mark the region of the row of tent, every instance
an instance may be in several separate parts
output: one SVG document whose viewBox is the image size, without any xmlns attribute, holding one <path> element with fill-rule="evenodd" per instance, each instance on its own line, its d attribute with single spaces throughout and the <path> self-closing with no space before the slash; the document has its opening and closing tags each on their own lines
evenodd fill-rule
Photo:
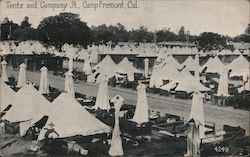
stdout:
<svg viewBox="0 0 250 157">
<path fill-rule="evenodd" d="M 55 128 L 58 133 L 60 138 L 68 137 L 76 135 L 82 135 L 84 136 L 102 133 L 109 132 L 110 128 L 98 120 L 87 111 L 75 100 L 74 96 L 75 94 L 72 74 L 69 70 L 65 75 L 65 90 L 51 103 L 41 94 L 49 94 L 48 88 L 49 84 L 47 71 L 46 67 L 41 68 L 41 74 L 39 90 L 36 90 L 32 84 L 26 84 L 26 66 L 22 63 L 20 66 L 18 78 L 23 84 L 19 84 L 20 89 L 16 92 L 10 88 L 11 87 L 4 83 L 9 80 L 2 80 L 7 76 L 5 68 L 2 70 L 1 85 L 1 95 L 0 110 L 6 109 L 10 103 L 12 106 L 2 118 L 2 119 L 13 123 L 20 122 L 20 132 L 23 136 L 27 130 L 44 116 L 48 116 L 49 118 L 43 130 L 40 134 L 38 139 L 41 140 L 44 138 L 45 128 L 52 123 L 54 124 Z M 148 108 L 145 85 L 141 84 L 137 87 L 138 93 L 138 97 L 136 110 L 132 121 L 139 123 L 147 122 L 149 120 L 149 116 L 148 112 L 143 112 L 149 109 Z M 110 108 L 110 102 L 107 79 L 103 79 L 100 83 L 94 108 L 96 109 L 109 110 Z M 110 101 L 116 101 L 112 100 L 118 96 L 116 96 Z"/>
<path fill-rule="evenodd" d="M 90 74 L 87 81 L 90 82 L 98 82 L 104 78 L 104 77 L 111 78 L 115 76 L 116 77 L 120 77 L 122 78 L 127 77 L 129 81 L 134 81 L 134 74 L 137 73 L 143 73 L 143 72 L 133 66 L 133 63 L 129 61 L 127 57 L 124 57 L 122 61 L 120 63 L 116 64 L 109 55 L 106 55 L 105 58 L 94 67 L 93 70 L 95 70 L 94 73 Z"/>
<path fill-rule="evenodd" d="M 110 45 L 103 45 L 97 46 L 95 45 L 89 46 L 85 49 L 80 46 L 76 47 L 72 45 L 67 44 L 67 43 L 62 46 L 60 52 L 53 46 L 49 47 L 45 47 L 44 45 L 37 41 L 26 41 L 18 43 L 13 41 L 9 42 L 9 41 L 0 42 L 0 56 L 11 54 L 23 55 L 27 55 L 38 54 L 36 55 L 45 54 L 49 54 L 60 57 L 74 57 L 75 59 L 79 59 L 83 60 L 87 59 L 91 59 L 92 62 L 97 62 L 97 54 L 107 54 L 132 55 L 136 55 L 139 57 L 154 57 L 163 58 L 167 55 L 193 55 L 198 54 L 203 56 L 210 55 L 238 55 L 243 54 L 247 55 L 249 52 L 249 50 L 242 50 L 236 49 L 233 51 L 225 49 L 221 50 L 222 51 L 217 50 L 207 51 L 206 52 L 200 51 L 195 47 L 171 47 L 173 48 L 167 47 L 157 46 L 156 44 L 144 43 L 140 43 L 139 46 L 126 44 L 122 45 L 117 45 L 113 47 Z"/>
<path fill-rule="evenodd" d="M 97 61 L 98 55 L 98 46 L 93 45 L 91 48 L 90 46 L 86 49 L 85 49 L 81 47 L 78 48 L 68 44 L 63 45 L 61 50 L 60 51 L 53 46 L 45 47 L 44 45 L 37 41 L 28 41 L 17 43 L 13 41 L 14 42 L 8 42 L 4 41 L 6 42 L 0 42 L 0 56 L 8 55 L 12 54 L 13 55 L 44 55 L 49 54 L 56 57 L 65 57 L 77 59 L 82 60 L 88 60 L 94 63 L 98 62 Z"/>
<path fill-rule="evenodd" d="M 55 128 L 58 133 L 60 138 L 73 136 L 76 135 L 81 135 L 85 136 L 100 133 L 109 132 L 110 128 L 101 122 L 93 116 L 80 105 L 70 94 L 62 93 L 51 103 L 32 86 L 34 85 L 25 85 L 17 92 L 14 91 L 2 81 L 1 86 L 2 93 L 1 98 L 2 99 L 1 106 L 3 108 L 8 104 L 13 104 L 9 111 L 2 117 L 2 120 L 6 120 L 13 123 L 20 122 L 20 134 L 24 135 L 29 128 L 46 115 L 46 116 L 50 117 L 45 125 L 49 125 L 51 121 L 55 126 Z M 38 140 L 44 139 L 44 136 L 39 136 Z M 47 126 L 44 126 L 44 130 Z"/>
<path fill-rule="evenodd" d="M 238 57 L 234 59 L 231 63 L 227 64 L 223 63 L 218 56 L 212 57 L 210 57 L 206 63 L 201 66 L 199 65 L 198 69 L 196 69 L 200 72 L 204 71 L 207 73 L 217 73 L 219 74 L 226 70 L 231 71 L 230 73 L 230 77 L 239 76 L 249 76 L 249 70 L 250 64 L 248 60 L 242 55 L 239 55 Z M 182 63 L 182 65 L 187 67 L 185 68 L 189 71 L 195 71 L 195 63 L 194 59 L 190 56 Z M 240 66 L 241 68 L 238 67 Z"/>
<path fill-rule="evenodd" d="M 92 115 L 84 108 L 68 93 L 62 93 L 51 103 L 35 89 L 33 85 L 29 84 L 24 84 L 17 92 L 13 91 L 10 87 L 1 80 L 0 82 L 1 88 L 1 97 L 0 108 L 6 108 L 8 104 L 12 104 L 12 106 L 1 119 L 6 120 L 13 123 L 18 122 L 20 123 L 20 134 L 24 135 L 29 128 L 46 115 L 48 119 L 45 125 L 40 132 L 37 140 L 39 141 L 45 139 L 46 129 L 51 127 L 51 124 L 58 134 L 58 138 L 63 138 L 78 135 L 86 136 L 104 133 L 108 133 L 112 130 L 110 127 L 103 123 Z M 189 132 L 187 143 L 188 147 L 187 154 L 199 153 L 190 148 L 190 140 L 192 147 L 199 147 L 201 143 L 201 139 L 205 137 L 205 131 L 204 108 L 201 94 L 196 91 L 193 95 L 190 118 L 189 117 L 188 122 L 194 121 L 195 126 L 201 128 L 196 132 Z M 112 156 L 121 156 L 124 154 L 122 146 L 122 141 L 120 137 L 119 120 L 119 112 L 124 100 L 122 97 L 117 95 L 111 101 L 115 103 L 115 121 L 109 154 Z M 136 110 L 132 121 L 139 123 L 141 123 L 149 121 L 148 106 L 146 92 L 144 83 L 137 86 L 137 99 Z M 105 95 L 105 90 L 108 90 L 107 85 L 101 83 L 98 92 L 97 98 L 101 95 Z M 101 104 L 103 102 L 97 100 L 97 104 Z M 102 81 L 106 83 L 106 80 Z M 195 150 L 199 152 L 199 149 Z M 191 138 L 189 134 L 191 134 Z"/>
<path fill-rule="evenodd" d="M 242 55 L 233 60 L 230 64 L 226 65 L 222 63 L 218 56 L 214 57 L 210 57 L 204 65 L 200 66 L 199 58 L 197 54 L 194 59 L 190 56 L 181 64 L 177 62 L 173 56 L 169 55 L 163 62 L 154 66 L 150 80 L 150 87 L 154 87 L 164 89 L 162 90 L 170 91 L 171 89 L 175 89 L 175 91 L 184 91 L 190 93 L 197 90 L 203 92 L 211 90 L 207 87 L 200 83 L 200 78 L 197 78 L 190 73 L 190 71 L 198 73 L 197 76 L 199 76 L 201 72 L 210 73 L 216 73 L 220 74 L 219 88 L 217 94 L 220 95 L 228 96 L 228 74 L 230 70 L 230 77 L 239 76 L 243 76 L 243 81 L 242 86 L 237 90 L 240 92 L 243 90 L 249 90 L 250 87 L 247 87 L 247 83 L 249 83 L 249 61 Z M 168 80 L 166 81 L 170 82 L 164 85 L 164 80 Z"/>
</svg>

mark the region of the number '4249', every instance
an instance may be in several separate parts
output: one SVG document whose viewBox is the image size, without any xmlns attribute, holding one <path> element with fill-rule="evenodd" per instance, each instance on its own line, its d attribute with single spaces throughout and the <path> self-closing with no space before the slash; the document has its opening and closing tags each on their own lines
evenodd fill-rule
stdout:
<svg viewBox="0 0 250 157">
<path fill-rule="evenodd" d="M 223 153 L 229 152 L 229 147 L 217 146 L 213 149 L 217 152 L 225 152 Z"/>
</svg>

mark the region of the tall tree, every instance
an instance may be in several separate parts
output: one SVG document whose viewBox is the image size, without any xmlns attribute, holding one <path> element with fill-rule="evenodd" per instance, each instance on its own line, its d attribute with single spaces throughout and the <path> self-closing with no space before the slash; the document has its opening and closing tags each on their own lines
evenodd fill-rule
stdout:
<svg viewBox="0 0 250 157">
<path fill-rule="evenodd" d="M 87 26 L 86 22 L 81 21 L 80 18 L 79 14 L 67 13 L 61 13 L 58 15 L 54 16 L 50 16 L 46 18 L 43 19 L 40 23 L 38 27 L 39 34 L 41 38 L 39 39 L 43 42 L 48 45 L 54 45 L 59 48 L 65 43 L 76 45 L 80 44 L 81 45 L 85 47 L 92 42 L 92 33 L 91 29 Z"/>
<path fill-rule="evenodd" d="M 209 32 L 205 32 L 201 34 L 200 35 L 197 40 L 198 44 L 202 50 L 203 49 L 205 50 L 220 49 L 226 47 L 226 38 L 223 36 L 216 33 Z"/>
<path fill-rule="evenodd" d="M 29 22 L 29 18 L 26 16 L 25 16 L 23 21 L 21 23 L 20 28 L 24 28 L 31 27 L 31 24 Z"/>
</svg>

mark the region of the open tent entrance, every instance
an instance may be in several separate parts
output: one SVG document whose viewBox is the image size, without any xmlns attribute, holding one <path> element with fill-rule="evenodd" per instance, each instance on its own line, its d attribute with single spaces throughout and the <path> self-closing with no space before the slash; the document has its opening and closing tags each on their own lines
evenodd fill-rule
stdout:
<svg viewBox="0 0 250 157">
<path fill-rule="evenodd" d="M 0 114 L 0 118 L 8 111 L 9 111 L 12 106 L 10 103 Z"/>
<path fill-rule="evenodd" d="M 42 129 L 45 125 L 49 117 L 48 116 L 44 116 L 43 118 L 38 121 L 34 124 L 34 127 L 36 127 L 40 129 Z"/>
</svg>

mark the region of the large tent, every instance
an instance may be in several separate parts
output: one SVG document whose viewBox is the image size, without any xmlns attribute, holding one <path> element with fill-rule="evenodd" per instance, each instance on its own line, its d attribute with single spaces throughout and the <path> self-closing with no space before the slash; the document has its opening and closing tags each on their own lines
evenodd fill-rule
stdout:
<svg viewBox="0 0 250 157">
<path fill-rule="evenodd" d="M 104 59 L 96 65 L 93 69 L 96 70 L 103 69 L 107 69 L 114 68 L 115 67 L 116 69 L 116 65 L 110 56 L 111 55 L 106 55 Z"/>
<path fill-rule="evenodd" d="M 183 67 L 185 66 L 185 69 L 188 71 L 196 71 L 200 69 L 196 69 L 201 67 L 199 65 L 197 68 L 197 65 L 194 59 L 190 56 L 182 63 Z"/>
<path fill-rule="evenodd" d="M 6 114 L 3 118 L 11 122 L 18 122 L 25 121 L 33 119 L 36 115 L 42 113 L 46 113 L 49 108 L 50 102 L 37 91 L 31 84 L 26 84 L 28 85 L 24 85 L 16 94 L 16 103 L 19 103 L 14 105 L 13 106 Z"/>
<path fill-rule="evenodd" d="M 243 75 L 249 76 L 250 68 L 250 64 L 248 60 L 242 55 L 241 55 L 235 59 L 229 64 L 227 65 L 227 69 L 231 70 L 230 77 L 237 76 L 245 76 Z M 240 69 L 239 67 L 240 65 Z"/>
<path fill-rule="evenodd" d="M 181 67 L 180 64 L 172 57 L 174 56 L 169 56 L 166 60 L 158 65 L 155 65 L 153 69 L 152 75 L 150 81 L 150 87 L 155 87 L 159 88 L 162 84 L 163 86 L 163 80 L 174 80 L 175 78 L 182 77 L 181 75 L 180 77 L 180 72 L 177 70 Z"/>
<path fill-rule="evenodd" d="M 108 79 L 111 78 L 116 75 L 117 66 L 109 55 L 107 55 L 102 61 L 93 68 L 93 70 L 97 70 L 95 72 L 88 76 L 88 82 L 100 82 L 103 78 L 108 77 Z"/>
<path fill-rule="evenodd" d="M 196 77 L 195 77 L 189 72 L 184 69 L 184 70 L 181 71 L 180 74 L 181 77 L 176 78 L 176 80 L 174 81 L 178 82 L 178 84 L 175 90 L 176 91 L 184 91 L 188 93 L 190 93 L 194 91 L 199 91 L 203 92 L 211 90 L 199 82 Z"/>
<path fill-rule="evenodd" d="M 61 93 L 52 103 L 50 112 L 48 112 L 48 120 L 38 136 L 38 141 L 43 140 L 46 132 L 46 128 L 48 128 L 50 124 L 54 124 L 54 128 L 57 133 L 59 134 L 58 138 L 72 137 L 73 136 L 80 135 L 85 136 L 111 132 L 110 131 L 110 127 L 100 121 L 92 115 L 84 108 L 70 95 L 66 93 Z"/>
<path fill-rule="evenodd" d="M 200 71 L 203 71 L 206 67 L 206 71 L 204 72 L 209 73 L 219 73 L 219 74 L 223 71 L 225 70 L 225 66 L 219 58 L 220 57 L 216 56 L 213 58 L 209 58 L 209 60 L 202 66 Z"/>
<path fill-rule="evenodd" d="M 116 72 L 122 74 L 127 74 L 129 82 L 130 81 L 134 81 L 134 74 L 137 73 L 142 73 L 141 71 L 134 67 L 132 62 L 129 61 L 127 57 L 124 57 L 123 59 L 117 66 Z"/>
<path fill-rule="evenodd" d="M 1 85 L 0 90 L 0 111 L 2 111 L 7 107 L 9 106 L 7 105 L 16 105 L 16 95 L 17 95 L 15 91 L 10 88 L 10 86 L 9 86 L 4 82 L 1 80 L 0 81 L 0 87 Z"/>
<path fill-rule="evenodd" d="M 200 83 L 200 76 L 199 71 L 198 71 L 200 67 L 199 62 L 199 57 L 200 56 L 196 55 L 194 61 L 193 59 L 192 68 L 195 72 L 195 76 L 191 75 L 192 74 L 188 71 L 191 69 L 185 69 L 187 68 L 182 69 L 181 73 L 180 71 L 182 77 L 177 78 L 176 81 L 178 82 L 178 86 L 176 87 L 175 91 L 184 91 L 188 93 L 194 92 L 197 91 L 202 92 L 211 90 L 205 86 L 204 85 Z"/>
<path fill-rule="evenodd" d="M 16 104 L 11 107 L 10 109 L 2 118 L 12 123 L 20 122 L 20 136 L 24 135 L 31 125 L 31 120 L 40 116 L 41 119 L 48 111 L 50 107 L 50 102 L 44 97 L 31 85 L 27 84 L 22 87 L 16 94 Z"/>
</svg>

